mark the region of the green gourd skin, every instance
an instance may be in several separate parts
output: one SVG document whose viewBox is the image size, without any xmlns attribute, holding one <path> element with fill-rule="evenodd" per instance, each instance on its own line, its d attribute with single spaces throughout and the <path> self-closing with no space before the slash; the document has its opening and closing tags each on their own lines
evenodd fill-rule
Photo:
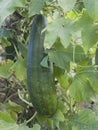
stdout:
<svg viewBox="0 0 98 130">
<path fill-rule="evenodd" d="M 44 44 L 45 32 L 43 32 L 43 30 L 46 26 L 47 25 L 47 21 L 44 15 L 38 14 L 40 15 L 36 15 L 34 18 L 31 30 L 29 42 L 28 48 L 27 63 L 27 82 L 28 90 L 30 97 L 32 103 L 39 115 L 47 116 L 51 116 L 55 113 L 57 108 L 57 104 L 56 91 L 54 82 L 53 78 L 53 74 L 52 67 L 53 66 L 49 65 L 49 68 L 45 68 L 40 65 L 41 62 L 44 57 Z"/>
</svg>

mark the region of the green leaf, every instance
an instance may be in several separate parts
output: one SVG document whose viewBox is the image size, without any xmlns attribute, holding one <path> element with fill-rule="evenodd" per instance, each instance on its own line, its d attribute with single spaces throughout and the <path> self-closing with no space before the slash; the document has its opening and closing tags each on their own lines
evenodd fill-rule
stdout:
<svg viewBox="0 0 98 130">
<path fill-rule="evenodd" d="M 40 126 L 38 124 L 34 124 L 32 128 L 27 127 L 25 124 L 22 124 L 18 125 L 19 126 L 15 129 L 18 130 L 40 130 Z M 11 130 L 12 130 L 12 129 L 11 128 Z"/>
<path fill-rule="evenodd" d="M 9 100 L 7 104 L 6 103 L 7 110 L 17 112 L 21 112 L 23 109 L 23 107 L 17 104 L 16 103 Z"/>
<path fill-rule="evenodd" d="M 94 23 L 94 22 L 89 15 L 88 15 L 86 10 L 84 10 L 80 18 L 78 18 L 74 24 L 74 28 L 76 28 L 76 30 L 80 30 L 81 32 L 81 37 L 80 38 L 82 42 L 83 46 L 83 48 L 87 54 L 87 51 L 95 45 L 98 40 L 98 36 L 97 38 L 98 32 L 98 25 Z"/>
<path fill-rule="evenodd" d="M 95 65 L 98 65 L 98 44 L 95 52 Z M 98 71 L 98 66 L 97 69 Z"/>
<path fill-rule="evenodd" d="M 45 56 L 41 62 L 41 64 L 40 62 L 41 66 L 48 68 L 49 67 L 48 62 L 49 59 L 48 56 Z"/>
<path fill-rule="evenodd" d="M 91 17 L 95 20 L 98 20 L 98 0 L 83 0 L 85 7 L 86 8 L 89 15 Z"/>
<path fill-rule="evenodd" d="M 95 113 L 91 110 L 89 109 L 83 109 L 85 110 L 80 110 L 78 113 L 73 116 L 70 122 L 73 126 L 74 128 L 74 130 L 97 130 L 98 129 L 98 125 Z"/>
<path fill-rule="evenodd" d="M 16 130 L 14 129 L 18 127 L 17 126 L 15 123 L 10 123 L 3 120 L 0 120 L 0 130 L 7 130 L 5 129 L 14 130 L 12 129 Z"/>
<path fill-rule="evenodd" d="M 84 10 L 80 18 L 78 18 L 74 24 L 74 28 L 78 28 L 75 30 L 80 30 L 81 32 L 81 38 L 80 36 L 83 46 L 84 49 L 86 53 L 88 50 L 89 49 L 95 45 L 98 40 L 97 36 L 98 28 L 97 23 L 96 25 L 87 13 L 87 12 L 88 11 Z"/>
<path fill-rule="evenodd" d="M 66 122 L 60 122 L 60 125 L 59 123 L 60 130 L 73 130 L 71 124 L 70 125 L 68 121 L 68 123 Z"/>
<path fill-rule="evenodd" d="M 68 46 L 66 49 L 63 47 L 60 48 L 59 45 L 54 46 L 56 45 L 54 45 L 52 48 L 54 49 L 50 49 L 48 52 L 49 60 L 54 63 L 55 63 L 55 66 L 58 66 L 60 68 L 69 70 L 70 65 L 69 67 L 70 60 L 71 61 L 73 61 L 78 63 L 79 62 L 85 59 L 87 57 L 85 55 L 82 47 L 77 45 L 74 49 L 73 45 Z M 59 41 L 58 44 L 60 44 Z"/>
<path fill-rule="evenodd" d="M 65 119 L 63 114 L 60 110 L 56 110 L 58 111 L 54 114 L 53 119 L 63 122 Z"/>
<path fill-rule="evenodd" d="M 0 111 L 0 120 L 3 120 L 10 123 L 14 123 L 15 122 L 9 113 L 6 111 L 2 112 L 4 111 Z M 1 125 L 0 124 L 0 126 L 1 126 Z"/>
<path fill-rule="evenodd" d="M 21 81 L 26 79 L 26 60 L 21 57 L 21 54 L 20 56 L 19 54 L 18 59 L 13 65 L 10 69 L 11 72 L 15 74 L 18 79 L 21 80 Z"/>
<path fill-rule="evenodd" d="M 83 61 L 86 57 L 86 56 L 82 47 L 78 45 L 75 47 L 75 52 L 73 52 L 74 54 L 73 53 L 75 60 L 75 62 L 78 62 Z"/>
<path fill-rule="evenodd" d="M 11 14 L 15 11 L 17 7 L 24 7 L 26 3 L 26 0 L 6 0 L 8 1 L 4 0 L 0 0 L 0 27 L 1 25 L 5 19 L 5 18 Z"/>
<path fill-rule="evenodd" d="M 67 90 L 69 84 L 68 79 L 67 73 L 63 70 L 57 67 L 54 67 L 54 74 L 60 84 L 61 87 L 64 88 L 64 91 Z"/>
<path fill-rule="evenodd" d="M 92 25 L 94 24 L 87 26 L 85 30 L 85 27 L 82 31 L 82 38 L 84 49 L 87 53 L 88 49 L 92 48 L 97 42 L 98 40 L 98 26 L 96 25 Z"/>
<path fill-rule="evenodd" d="M 0 130 L 40 130 L 40 126 L 38 124 L 34 124 L 33 128 L 30 128 L 25 125 L 26 124 L 21 124 L 19 125 L 15 123 L 10 123 L 3 120 L 0 120 Z"/>
<path fill-rule="evenodd" d="M 68 46 L 67 50 L 71 55 L 72 53 L 72 60 L 70 60 L 76 63 L 80 63 L 79 62 L 84 60 L 86 57 L 85 53 L 84 52 L 83 47 L 82 47 L 79 45 L 74 45 L 70 44 L 72 45 Z"/>
<path fill-rule="evenodd" d="M 13 61 L 9 60 L 7 61 L 5 61 L 0 64 L 0 76 L 6 78 L 8 78 L 10 75 L 11 74 L 10 71 L 11 66 L 14 64 Z"/>
<path fill-rule="evenodd" d="M 67 90 L 69 84 L 68 79 L 68 75 L 67 77 L 66 71 L 65 73 L 61 75 L 58 77 L 57 78 L 62 88 L 64 88 L 64 90 Z"/>
<path fill-rule="evenodd" d="M 55 66 L 57 66 L 63 69 L 69 69 L 69 61 L 71 61 L 72 56 L 71 58 L 72 53 L 71 55 L 70 52 L 63 51 L 55 50 L 51 50 L 48 52 L 49 58 L 49 60 L 54 63 L 55 63 Z"/>
<path fill-rule="evenodd" d="M 82 10 L 84 11 L 82 12 L 81 16 L 79 16 L 75 23 L 77 26 L 78 31 L 80 28 L 84 28 L 86 31 L 86 27 L 87 27 L 93 24 L 93 19 L 91 19 L 91 18 L 88 14 L 86 10 Z"/>
<path fill-rule="evenodd" d="M 46 1 L 48 0 L 31 0 L 29 7 L 29 16 L 32 16 L 36 14 L 39 14 L 42 9 L 43 9 L 45 2 Z"/>
<path fill-rule="evenodd" d="M 98 72 L 94 70 L 96 69 L 92 67 L 87 67 L 89 68 L 85 68 L 83 71 L 78 72 L 80 73 L 75 76 L 73 81 L 71 85 L 70 84 L 69 92 L 70 90 L 70 95 L 77 101 L 86 101 L 91 99 L 96 93 L 97 91 L 98 93 L 97 85 L 98 87 L 98 79 L 97 81 L 98 77 Z"/>
<path fill-rule="evenodd" d="M 32 130 L 40 130 L 40 126 L 38 124 L 34 124 Z"/>
<path fill-rule="evenodd" d="M 0 38 L 5 37 L 9 38 L 13 38 L 13 34 L 11 30 L 8 30 L 4 28 L 0 28 Z"/>
<path fill-rule="evenodd" d="M 73 30 L 73 26 L 72 25 L 71 20 L 60 17 L 57 17 L 57 18 L 53 20 L 50 24 L 48 24 L 47 28 L 47 32 L 45 40 L 45 44 L 49 47 L 50 47 L 54 44 L 58 37 L 59 39 L 60 37 L 61 43 L 62 43 L 64 47 L 66 47 L 70 44 L 71 38 L 71 34 Z"/>
<path fill-rule="evenodd" d="M 60 5 L 65 12 L 69 11 L 73 9 L 76 2 L 76 0 L 58 0 L 59 7 Z"/>
<path fill-rule="evenodd" d="M 27 57 L 27 50 L 26 46 L 22 43 L 18 42 L 18 46 L 19 50 L 24 58 L 26 59 Z"/>
</svg>

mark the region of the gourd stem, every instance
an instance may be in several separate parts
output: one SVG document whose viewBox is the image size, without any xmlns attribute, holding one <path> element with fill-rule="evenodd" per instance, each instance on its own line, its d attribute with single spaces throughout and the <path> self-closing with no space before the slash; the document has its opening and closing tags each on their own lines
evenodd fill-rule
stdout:
<svg viewBox="0 0 98 130">
<path fill-rule="evenodd" d="M 26 125 L 27 124 L 33 120 L 37 114 L 37 112 L 35 112 L 33 116 L 28 120 L 26 121 Z"/>
</svg>

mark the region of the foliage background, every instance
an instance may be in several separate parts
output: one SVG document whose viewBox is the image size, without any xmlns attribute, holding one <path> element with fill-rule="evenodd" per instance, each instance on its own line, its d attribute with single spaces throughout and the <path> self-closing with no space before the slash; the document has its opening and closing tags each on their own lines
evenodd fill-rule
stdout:
<svg viewBox="0 0 98 130">
<path fill-rule="evenodd" d="M 19 98 L 19 102 L 13 102 L 9 96 L 1 103 L 0 112 L 0 130 L 10 129 L 23 130 L 27 129 L 36 130 L 44 129 L 73 130 L 98 130 L 98 112 L 97 103 L 98 95 L 97 97 L 98 89 L 98 49 L 97 45 L 98 39 L 98 0 L 35 0 L 7 0 L 0 0 L 0 44 L 5 51 L 1 54 L 5 57 L 0 64 L 0 76 L 6 79 L 9 85 L 6 89 L 9 87 L 13 90 L 15 89 Z M 47 62 L 48 58 L 54 65 L 54 75 L 58 82 L 56 85 L 57 87 L 57 94 L 59 102 L 58 110 L 55 115 L 51 118 L 39 117 L 34 110 L 30 113 L 30 108 L 34 109 L 31 104 L 28 93 L 26 87 L 26 57 L 28 49 L 27 47 L 29 36 L 30 28 L 33 20 L 33 16 L 40 13 L 45 14 L 48 20 L 48 25 L 46 29 L 46 34 L 45 41 L 44 45 L 46 49 L 47 56 L 42 60 L 41 65 L 47 68 Z M 25 116 L 21 115 L 19 119 L 19 113 L 25 113 Z M 23 111 L 28 111 L 27 114 Z M 18 86 L 17 90 L 16 86 Z M 26 116 L 29 115 L 29 117 Z"/>
</svg>

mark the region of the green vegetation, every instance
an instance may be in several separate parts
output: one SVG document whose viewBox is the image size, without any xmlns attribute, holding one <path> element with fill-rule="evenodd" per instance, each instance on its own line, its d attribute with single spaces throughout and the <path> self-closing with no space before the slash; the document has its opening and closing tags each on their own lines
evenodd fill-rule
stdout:
<svg viewBox="0 0 98 130">
<path fill-rule="evenodd" d="M 6 0 L 1 0 L 0 4 L 0 54 L 3 59 L 0 63 L 0 126 L 0 130 L 13 130 L 11 129 L 20 130 L 86 130 L 98 130 L 98 72 L 98 4 L 97 0 L 15 0 L 17 1 L 12 0 L 4 1 Z M 46 23 L 46 18 L 47 20 L 47 26 Z M 2 82 L 5 84 L 1 84 Z"/>
</svg>

